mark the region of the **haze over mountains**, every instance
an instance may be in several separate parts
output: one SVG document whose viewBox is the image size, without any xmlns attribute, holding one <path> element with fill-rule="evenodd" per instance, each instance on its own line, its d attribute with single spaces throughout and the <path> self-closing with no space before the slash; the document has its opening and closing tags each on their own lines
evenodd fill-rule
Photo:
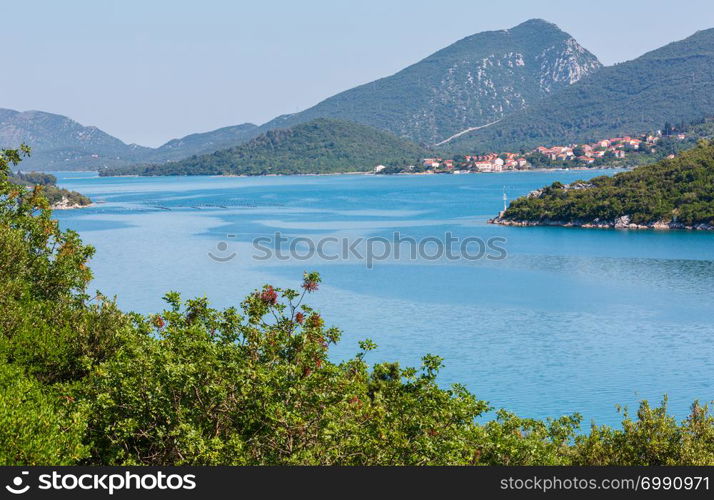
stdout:
<svg viewBox="0 0 714 500">
<path fill-rule="evenodd" d="M 287 127 L 319 117 L 327 117 L 353 121 L 376 127 L 424 144 L 436 144 L 465 129 L 493 122 L 522 109 L 596 71 L 602 66 L 596 57 L 578 44 L 576 40 L 553 24 L 535 18 L 508 30 L 484 32 L 460 40 L 394 75 L 342 92 L 302 112 L 277 118 L 261 128 Z"/>
<path fill-rule="evenodd" d="M 240 125 L 230 126 L 207 132 L 192 134 L 179 139 L 173 139 L 151 152 L 144 161 L 162 162 L 179 160 L 194 155 L 205 154 L 246 142 L 260 134 L 259 127 L 251 123 L 245 123 Z"/>
<path fill-rule="evenodd" d="M 20 112 L 8 109 L 0 109 L 0 147 L 15 147 L 22 143 L 32 146 L 32 156 L 23 161 L 23 169 L 57 170 L 94 169 L 123 166 L 145 162 L 162 162 L 182 159 L 193 155 L 211 152 L 247 141 L 259 134 L 257 125 L 245 124 L 223 128 L 205 133 L 193 134 L 180 139 L 174 139 L 156 149 L 125 143 L 93 126 L 84 126 L 65 116 L 38 111 Z"/>
<path fill-rule="evenodd" d="M 19 112 L 14 110 L 0 109 L 0 148 L 17 147 L 21 142 L 32 146 L 32 156 L 23 162 L 23 169 L 40 169 L 51 170 L 97 168 L 104 165 L 108 166 L 121 165 L 140 160 L 149 149 L 134 145 L 129 145 L 93 126 L 86 127 L 64 116 L 38 111 Z"/>
<path fill-rule="evenodd" d="M 86 127 L 66 117 L 37 111 L 21 112 L 0 109 L 0 147 L 13 147 L 24 141 L 33 147 L 33 157 L 22 166 L 26 169 L 102 169 L 137 164 L 172 162 L 239 146 L 271 130 L 289 128 L 324 117 L 368 125 L 398 137 L 379 135 L 390 144 L 399 137 L 442 151 L 463 153 L 497 151 L 601 138 L 605 135 L 624 133 L 633 134 L 660 128 L 665 121 L 686 121 L 714 115 L 714 30 L 707 30 L 644 55 L 632 61 L 603 68 L 597 58 L 555 25 L 536 18 L 508 30 L 486 32 L 467 37 L 388 77 L 337 94 L 304 111 L 279 117 L 263 125 L 243 124 L 187 136 L 154 148 L 126 144 L 95 127 Z"/>
</svg>

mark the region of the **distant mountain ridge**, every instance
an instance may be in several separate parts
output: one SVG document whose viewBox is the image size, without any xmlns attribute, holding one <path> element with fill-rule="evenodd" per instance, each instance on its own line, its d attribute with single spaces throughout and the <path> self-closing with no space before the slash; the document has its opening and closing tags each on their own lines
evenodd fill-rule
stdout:
<svg viewBox="0 0 714 500">
<path fill-rule="evenodd" d="M 457 42 L 391 76 L 339 93 L 300 113 L 280 116 L 260 126 L 247 123 L 175 139 L 155 149 L 126 144 L 94 127 L 85 127 L 63 116 L 35 111 L 22 113 L 0 109 L 0 147 L 15 147 L 22 141 L 33 147 L 33 156 L 26 164 L 27 168 L 47 170 L 113 168 L 136 164 L 159 164 L 212 153 L 238 146 L 272 130 L 287 129 L 322 118 L 353 122 L 383 130 L 448 155 L 529 149 L 535 146 L 590 142 L 613 135 L 637 134 L 662 127 L 665 122 L 687 122 L 714 115 L 714 29 L 699 32 L 686 39 L 652 51 L 631 61 L 602 69 L 600 62 L 566 33 L 547 21 L 533 19 L 508 30 L 479 33 Z"/>
<path fill-rule="evenodd" d="M 151 148 L 125 143 L 94 126 L 84 126 L 65 116 L 39 111 L 27 111 L 23 112 L 0 108 L 0 148 L 14 148 L 24 143 L 32 147 L 32 156 L 23 162 L 24 169 L 56 170 L 95 169 L 124 166 L 142 162 L 161 162 L 182 159 L 193 155 L 207 153 L 248 141 L 259 134 L 258 126 L 250 123 L 227 127 L 204 133 L 193 134 L 180 139 L 174 139 L 157 148 Z"/>
<path fill-rule="evenodd" d="M 518 149 L 546 145 L 585 142 L 611 136 L 640 133 L 659 128 L 667 121 L 674 123 L 685 122 L 714 115 L 714 29 L 709 29 L 647 53 L 636 59 L 602 69 L 591 76 L 531 106 L 527 110 L 512 114 L 495 124 L 464 135 L 451 142 L 446 148 L 451 151 L 482 151 Z"/>
<path fill-rule="evenodd" d="M 21 112 L 0 109 L 0 146 L 13 148 L 23 141 L 33 147 L 33 157 L 27 161 L 27 168 L 56 169 L 96 169 L 140 163 L 158 163 L 177 160 L 238 145 L 270 130 L 287 128 L 319 118 L 333 118 L 361 123 L 425 144 L 435 144 L 466 129 L 485 125 L 522 109 L 600 69 L 601 65 L 597 58 L 579 45 L 571 36 L 546 21 L 533 19 L 508 30 L 484 32 L 464 38 L 393 75 L 340 93 L 302 112 L 279 117 L 259 127 L 253 124 L 243 124 L 171 140 L 157 149 L 126 144 L 95 127 L 85 127 L 64 116 L 36 111 Z"/>
<path fill-rule="evenodd" d="M 407 140 L 368 126 L 339 120 L 321 118 L 287 129 L 271 130 L 241 145 L 209 154 L 194 156 L 180 161 L 103 170 L 99 175 L 250 175 L 364 172 L 373 170 L 380 163 L 388 166 L 414 164 L 428 151 Z"/>
<path fill-rule="evenodd" d="M 0 147 L 13 148 L 25 143 L 31 146 L 33 151 L 32 156 L 22 163 L 25 169 L 35 168 L 60 170 L 64 168 L 78 168 L 105 165 L 121 165 L 137 160 L 150 149 L 134 145 L 129 145 L 93 126 L 84 126 L 64 116 L 40 111 L 27 111 L 23 112 L 7 109 L 0 109 Z"/>
<path fill-rule="evenodd" d="M 597 58 L 585 49 L 572 37 L 553 24 L 539 19 L 533 19 L 507 30 L 484 32 L 464 38 L 393 75 L 337 94 L 302 112 L 279 117 L 262 126 L 261 130 L 289 127 L 319 117 L 336 118 L 366 124 L 424 144 L 435 144 L 467 128 L 480 126 L 500 119 L 584 78 L 603 67 Z"/>
<path fill-rule="evenodd" d="M 212 131 L 192 134 L 178 139 L 173 139 L 146 155 L 144 161 L 162 162 L 179 160 L 194 155 L 209 153 L 232 146 L 246 142 L 260 134 L 259 127 L 251 123 L 245 123 L 239 125 L 224 127 Z"/>
</svg>

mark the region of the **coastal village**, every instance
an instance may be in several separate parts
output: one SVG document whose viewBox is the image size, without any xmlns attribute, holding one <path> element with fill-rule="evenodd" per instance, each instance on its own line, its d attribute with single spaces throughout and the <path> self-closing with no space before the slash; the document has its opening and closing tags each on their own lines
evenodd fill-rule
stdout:
<svg viewBox="0 0 714 500">
<path fill-rule="evenodd" d="M 422 173 L 426 174 L 445 173 L 459 174 L 468 173 L 487 173 L 536 168 L 582 168 L 599 166 L 608 160 L 623 159 L 630 153 L 655 153 L 657 144 L 663 136 L 662 131 L 656 133 L 635 137 L 626 136 L 603 139 L 593 143 L 547 147 L 541 146 L 529 152 L 513 153 L 514 152 L 492 153 L 481 155 L 458 155 L 449 160 L 440 157 L 424 158 L 419 165 L 411 165 L 398 170 L 403 173 Z M 385 173 L 395 173 L 393 169 L 379 164 L 374 170 L 374 174 Z M 683 132 L 671 136 L 679 140 L 685 140 L 687 136 Z"/>
</svg>

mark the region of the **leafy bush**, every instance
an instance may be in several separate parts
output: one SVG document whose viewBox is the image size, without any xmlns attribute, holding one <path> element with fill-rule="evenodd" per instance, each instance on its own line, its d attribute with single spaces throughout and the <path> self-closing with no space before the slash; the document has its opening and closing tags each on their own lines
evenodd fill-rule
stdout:
<svg viewBox="0 0 714 500">
<path fill-rule="evenodd" d="M 647 465 L 651 466 L 674 465 L 711 465 L 714 461 L 714 418 L 710 414 L 707 406 L 702 406 L 697 402 L 693 404 L 690 416 L 680 425 L 667 412 L 667 402 L 666 397 L 661 406 L 653 408 L 646 402 L 642 403 L 637 413 L 637 419 L 633 421 L 625 410 L 621 429 L 593 426 L 590 435 L 578 437 L 573 462 L 577 465 Z"/>
<path fill-rule="evenodd" d="M 72 402 L 72 398 L 44 385 L 35 379 L 27 376 L 15 364 L 1 363 L 0 368 L 0 465 L 72 465 L 88 456 L 88 447 L 83 443 L 87 424 L 86 415 L 82 408 Z"/>
</svg>

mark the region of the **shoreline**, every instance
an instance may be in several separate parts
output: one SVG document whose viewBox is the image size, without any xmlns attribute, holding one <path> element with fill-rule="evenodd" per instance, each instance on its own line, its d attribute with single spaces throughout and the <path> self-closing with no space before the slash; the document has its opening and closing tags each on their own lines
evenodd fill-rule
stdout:
<svg viewBox="0 0 714 500">
<path fill-rule="evenodd" d="M 176 177 L 199 177 L 222 178 L 279 177 L 305 177 L 359 175 L 381 177 L 404 176 L 424 176 L 463 175 L 484 175 L 518 173 L 525 173 L 582 171 L 611 170 L 630 170 L 636 167 L 608 167 L 604 166 L 595 168 L 586 167 L 560 168 L 539 168 L 516 170 L 506 170 L 499 172 L 478 172 L 462 171 L 458 173 L 448 172 L 404 172 L 385 174 L 368 171 L 337 172 L 331 173 L 314 173 L 266 174 L 253 175 L 245 174 L 215 174 L 179 175 L 141 175 L 135 174 L 98 176 L 109 178 Z"/>
<path fill-rule="evenodd" d="M 457 173 L 453 172 L 403 172 L 383 174 L 370 171 L 359 171 L 327 173 L 272 174 L 251 175 L 245 174 L 232 174 L 210 175 L 208 177 L 218 178 L 227 177 L 282 177 L 293 176 L 297 177 L 314 176 L 331 176 L 354 175 L 361 175 L 383 177 L 400 176 L 463 175 L 523 173 L 582 171 L 609 170 L 629 170 L 635 168 L 634 166 L 626 167 L 610 167 L 604 166 L 595 168 L 585 167 L 561 168 L 539 168 L 523 169 L 505 170 L 498 172 L 483 172 L 461 171 Z M 153 177 L 150 176 L 126 175 L 124 176 L 107 176 L 110 177 Z M 171 175 L 155 176 L 156 177 L 172 177 Z M 184 175 L 184 177 L 192 177 L 189 175 Z"/>
<path fill-rule="evenodd" d="M 703 223 L 693 226 L 688 226 L 681 223 L 660 221 L 652 222 L 644 225 L 629 222 L 629 217 L 621 217 L 615 221 L 599 222 L 569 222 L 553 220 L 533 221 L 522 221 L 505 219 L 500 216 L 488 220 L 488 224 L 516 227 L 557 227 L 591 229 L 612 229 L 668 231 L 673 230 L 700 231 L 714 231 L 714 226 Z"/>
<path fill-rule="evenodd" d="M 71 210 L 87 208 L 93 207 L 98 203 L 92 202 L 86 205 L 76 204 L 68 205 L 59 203 L 51 205 L 50 208 L 52 211 L 61 210 Z"/>
<path fill-rule="evenodd" d="M 261 174 L 257 175 L 239 174 L 231 174 L 209 175 L 207 177 L 218 178 L 245 177 L 274 177 L 297 176 L 303 177 L 308 176 L 329 176 L 352 175 L 377 175 L 370 171 L 355 171 L 353 172 L 320 173 L 281 174 Z M 173 177 L 170 175 L 165 176 L 154 176 L 157 177 Z M 183 177 L 193 177 L 188 174 Z M 150 177 L 149 175 L 144 177 Z"/>
</svg>

